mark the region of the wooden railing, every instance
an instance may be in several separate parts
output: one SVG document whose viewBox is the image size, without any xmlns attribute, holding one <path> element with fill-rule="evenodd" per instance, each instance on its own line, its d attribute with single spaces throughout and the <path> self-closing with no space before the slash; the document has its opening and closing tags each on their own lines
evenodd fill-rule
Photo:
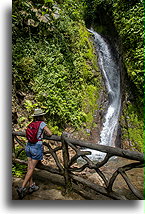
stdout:
<svg viewBox="0 0 145 214">
<path fill-rule="evenodd" d="M 50 165 L 38 164 L 37 168 L 41 169 L 46 170 L 52 173 L 58 174 L 64 177 L 65 184 L 66 188 L 75 187 L 78 191 L 81 184 L 86 188 L 88 188 L 95 192 L 103 195 L 113 199 L 124 200 L 129 200 L 126 196 L 118 193 L 118 192 L 113 190 L 113 185 L 119 175 L 121 175 L 130 190 L 137 199 L 143 199 L 143 195 L 139 191 L 131 182 L 126 172 L 132 169 L 144 167 L 144 154 L 136 151 L 124 150 L 125 149 L 111 147 L 97 144 L 93 144 L 89 142 L 68 138 L 66 133 L 63 133 L 62 136 L 57 136 L 53 135 L 50 137 L 44 135 L 44 140 L 49 140 L 49 143 L 43 142 L 48 151 L 45 151 L 45 155 L 50 154 L 53 158 L 55 162 L 56 168 L 48 166 Z M 27 164 L 27 162 L 18 158 L 25 147 L 25 142 L 19 137 L 26 137 L 25 132 L 17 132 L 13 131 L 12 135 L 13 141 L 13 163 Z M 132 163 L 122 166 L 117 169 L 113 173 L 109 179 L 105 175 L 101 169 L 101 167 L 108 163 L 109 159 L 114 156 L 132 160 Z M 103 181 L 104 184 L 102 185 L 92 182 L 87 179 L 85 179 L 81 176 L 81 172 L 87 168 L 93 169 Z M 105 157 L 102 161 L 95 163 L 87 157 L 92 153 L 88 151 L 82 151 L 82 148 L 87 148 L 99 151 L 106 153 Z M 55 148 L 52 148 L 51 141 L 59 142 L 58 146 L 55 146 Z M 22 146 L 16 154 L 15 147 L 16 143 Z M 78 158 L 81 157 L 83 161 L 83 165 L 81 167 L 78 163 Z M 62 151 L 62 159 L 61 162 L 57 154 L 58 151 Z M 70 150 L 74 150 L 73 155 L 74 156 L 70 155 Z M 76 176 L 76 172 L 78 173 Z"/>
</svg>

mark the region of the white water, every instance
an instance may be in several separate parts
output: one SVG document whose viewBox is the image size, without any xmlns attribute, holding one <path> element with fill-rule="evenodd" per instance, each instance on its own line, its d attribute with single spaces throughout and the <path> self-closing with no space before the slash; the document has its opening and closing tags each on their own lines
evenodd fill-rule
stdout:
<svg viewBox="0 0 145 214">
<path fill-rule="evenodd" d="M 100 136 L 100 142 L 97 142 L 100 144 L 114 147 L 115 145 L 115 141 L 117 132 L 119 115 L 120 115 L 121 100 L 120 87 L 120 72 L 119 67 L 114 59 L 112 51 L 109 47 L 109 46 L 102 36 L 100 35 L 96 32 L 92 30 L 88 30 L 94 35 L 94 40 L 96 47 L 96 49 L 98 54 L 99 66 L 104 76 L 106 88 L 108 94 L 109 104 L 105 117 L 105 122 L 103 123 L 103 127 Z M 101 152 L 89 149 L 84 149 L 91 152 L 92 154 L 88 156 L 89 158 L 93 160 L 100 159 L 104 158 L 105 154 Z"/>
</svg>

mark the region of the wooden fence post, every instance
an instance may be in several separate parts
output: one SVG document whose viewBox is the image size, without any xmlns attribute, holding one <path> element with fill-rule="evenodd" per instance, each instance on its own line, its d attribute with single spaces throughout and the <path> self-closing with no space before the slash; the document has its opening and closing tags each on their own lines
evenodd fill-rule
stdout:
<svg viewBox="0 0 145 214">
<path fill-rule="evenodd" d="M 71 188 L 71 184 L 68 170 L 69 155 L 68 149 L 68 145 L 66 141 L 65 142 L 64 137 L 68 136 L 67 135 L 66 133 L 63 133 L 61 137 L 62 145 L 63 162 L 64 166 L 64 176 L 66 188 L 66 192 L 69 192 L 67 191 Z"/>
</svg>

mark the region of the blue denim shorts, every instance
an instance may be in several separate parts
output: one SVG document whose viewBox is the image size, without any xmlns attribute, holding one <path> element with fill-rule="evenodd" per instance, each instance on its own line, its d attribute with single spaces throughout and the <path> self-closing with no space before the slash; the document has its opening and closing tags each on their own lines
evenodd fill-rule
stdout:
<svg viewBox="0 0 145 214">
<path fill-rule="evenodd" d="M 28 142 L 25 148 L 26 154 L 26 156 L 31 158 L 35 160 L 42 160 L 43 158 L 43 146 L 42 141 L 38 141 L 38 142 L 34 144 L 35 143 L 32 143 Z"/>
</svg>

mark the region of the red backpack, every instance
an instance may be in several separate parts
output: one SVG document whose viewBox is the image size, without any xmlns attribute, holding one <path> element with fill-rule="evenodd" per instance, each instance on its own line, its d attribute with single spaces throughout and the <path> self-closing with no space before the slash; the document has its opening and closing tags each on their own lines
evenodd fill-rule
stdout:
<svg viewBox="0 0 145 214">
<path fill-rule="evenodd" d="M 42 121 L 34 121 L 36 122 L 31 122 L 28 126 L 26 130 L 26 138 L 27 138 L 29 142 L 34 143 L 36 143 L 38 140 L 37 135 L 40 124 Z"/>
</svg>

